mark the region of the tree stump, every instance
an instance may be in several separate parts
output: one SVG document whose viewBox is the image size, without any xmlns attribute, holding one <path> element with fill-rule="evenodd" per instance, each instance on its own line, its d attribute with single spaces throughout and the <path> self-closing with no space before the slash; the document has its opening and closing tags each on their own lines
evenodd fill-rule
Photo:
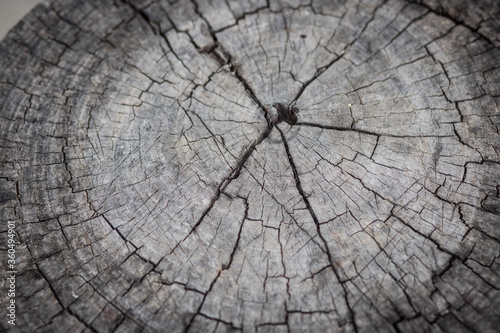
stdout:
<svg viewBox="0 0 500 333">
<path fill-rule="evenodd" d="M 25 332 L 493 332 L 500 328 L 500 112 L 500 2 L 493 0 L 472 1 L 336 0 L 171 1 L 149 0 L 51 0 L 38 5 L 1 43 L 0 99 L 1 103 L 0 210 L 2 225 L 2 329 Z M 4 312 L 15 300 L 15 327 Z M 15 297 L 7 296 L 11 275 L 15 275 Z M 7 265 L 11 252 L 16 258 Z"/>
</svg>

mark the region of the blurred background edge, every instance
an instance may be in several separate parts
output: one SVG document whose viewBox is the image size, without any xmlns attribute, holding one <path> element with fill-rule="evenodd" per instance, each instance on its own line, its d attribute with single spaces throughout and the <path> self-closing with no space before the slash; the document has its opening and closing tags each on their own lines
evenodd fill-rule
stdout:
<svg viewBox="0 0 500 333">
<path fill-rule="evenodd" d="M 11 29 L 32 9 L 39 3 L 42 1 L 40 0 L 0 0 L 0 40 L 2 40 Z"/>
</svg>

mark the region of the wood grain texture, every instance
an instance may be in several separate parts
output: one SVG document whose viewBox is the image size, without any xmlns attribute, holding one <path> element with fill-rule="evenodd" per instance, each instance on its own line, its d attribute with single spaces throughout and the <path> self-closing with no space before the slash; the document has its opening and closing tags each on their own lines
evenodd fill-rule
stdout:
<svg viewBox="0 0 500 333">
<path fill-rule="evenodd" d="M 36 7 L 0 44 L 0 201 L 2 272 L 6 271 L 7 222 L 15 222 L 17 249 L 17 326 L 9 327 L 3 315 L 0 327 L 21 332 L 495 332 L 500 326 L 500 55 L 499 2 L 494 0 L 335 0 L 171 1 L 151 0 L 51 0 Z M 2 309 L 9 299 L 2 293 Z"/>
</svg>

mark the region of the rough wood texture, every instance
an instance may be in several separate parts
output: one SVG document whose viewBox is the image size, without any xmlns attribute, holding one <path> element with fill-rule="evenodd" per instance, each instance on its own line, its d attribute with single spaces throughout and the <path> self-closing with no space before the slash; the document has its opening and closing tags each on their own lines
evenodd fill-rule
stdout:
<svg viewBox="0 0 500 333">
<path fill-rule="evenodd" d="M 2 42 L 0 53 L 0 184 L 1 248 L 7 249 L 7 221 L 15 222 L 17 249 L 17 323 L 12 332 L 230 332 L 495 332 L 500 326 L 500 111 L 500 1 L 414 0 L 255 0 L 251 1 L 53 0 L 36 7 Z M 3 314 L 0 328 L 9 328 Z M 2 254 L 2 273 L 8 270 Z"/>
</svg>

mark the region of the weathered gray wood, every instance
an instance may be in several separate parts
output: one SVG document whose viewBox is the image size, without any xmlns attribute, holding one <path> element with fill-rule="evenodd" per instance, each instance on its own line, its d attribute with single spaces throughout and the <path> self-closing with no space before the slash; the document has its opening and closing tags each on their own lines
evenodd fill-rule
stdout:
<svg viewBox="0 0 500 333">
<path fill-rule="evenodd" d="M 16 327 L 10 326 L 3 314 L 0 327 L 22 332 L 226 332 L 495 332 L 500 326 L 500 111 L 499 1 L 308 0 L 228 1 L 219 0 L 165 1 L 141 0 L 52 0 L 37 6 L 0 44 L 0 200 L 2 272 L 6 283 L 8 222 L 16 223 Z M 9 300 L 4 282 L 1 295 L 3 312 Z"/>
</svg>

